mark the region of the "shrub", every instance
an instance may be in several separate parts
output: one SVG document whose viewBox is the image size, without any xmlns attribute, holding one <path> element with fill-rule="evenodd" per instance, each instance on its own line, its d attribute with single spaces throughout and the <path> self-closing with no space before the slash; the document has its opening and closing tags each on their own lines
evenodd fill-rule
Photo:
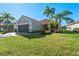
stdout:
<svg viewBox="0 0 79 59">
<path fill-rule="evenodd" d="M 58 23 L 55 21 L 54 20 L 51 24 L 51 31 L 53 32 L 57 32 L 58 27 Z"/>
<path fill-rule="evenodd" d="M 72 33 L 73 31 L 66 30 L 62 30 L 63 33 Z"/>
<path fill-rule="evenodd" d="M 32 33 L 41 33 L 46 31 L 40 30 L 38 31 L 32 31 Z"/>
</svg>

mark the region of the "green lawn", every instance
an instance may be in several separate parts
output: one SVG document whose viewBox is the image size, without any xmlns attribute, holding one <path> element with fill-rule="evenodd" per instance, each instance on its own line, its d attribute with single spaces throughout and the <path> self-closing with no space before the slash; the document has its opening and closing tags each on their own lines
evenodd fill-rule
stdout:
<svg viewBox="0 0 79 59">
<path fill-rule="evenodd" d="M 79 34 L 78 33 L 68 34 L 63 34 L 53 33 L 55 34 L 45 35 L 35 35 L 21 36 L 12 37 L 4 38 L 0 38 L 0 55 L 6 55 L 4 56 L 8 55 L 11 56 L 9 55 L 16 56 L 29 56 L 27 55 L 32 56 L 40 56 L 38 55 L 43 56 L 50 56 L 53 55 L 51 56 L 55 55 L 56 56 L 61 55 L 59 56 L 63 55 L 61 56 L 66 55 L 79 55 Z"/>
<path fill-rule="evenodd" d="M 0 34 L 4 34 L 6 32 L 1 32 L 0 30 Z"/>
</svg>

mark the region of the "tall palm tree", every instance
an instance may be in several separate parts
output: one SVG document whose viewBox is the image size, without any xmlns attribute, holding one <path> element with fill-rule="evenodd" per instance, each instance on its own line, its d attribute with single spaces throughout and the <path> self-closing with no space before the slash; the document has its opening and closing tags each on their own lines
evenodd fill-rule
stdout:
<svg viewBox="0 0 79 59">
<path fill-rule="evenodd" d="M 12 25 L 12 23 L 15 19 L 15 18 L 11 16 L 11 14 L 4 11 L 5 12 L 0 13 L 1 14 L 0 19 L 2 19 L 4 22 L 5 27 L 6 25 L 6 29 L 8 32 L 9 25 Z"/>
<path fill-rule="evenodd" d="M 54 17 L 56 22 L 58 22 L 58 24 L 57 28 L 60 32 L 61 28 L 61 19 L 62 15 L 59 13 L 57 14 L 55 14 Z"/>
<path fill-rule="evenodd" d="M 65 20 L 67 24 L 70 24 L 71 23 L 75 21 L 71 18 L 69 17 L 64 17 L 63 20 Z"/>
<path fill-rule="evenodd" d="M 55 8 L 50 8 L 48 5 L 44 10 L 44 16 L 45 14 L 48 18 L 49 19 L 53 18 L 53 16 L 55 13 Z"/>
<path fill-rule="evenodd" d="M 54 17 L 59 24 L 58 27 L 58 28 L 61 33 L 61 20 L 65 18 L 64 17 L 68 16 L 68 15 L 72 14 L 72 12 L 67 10 L 65 10 L 60 13 L 54 15 Z"/>
<path fill-rule="evenodd" d="M 52 19 L 54 14 L 55 14 L 55 8 L 50 8 L 48 5 L 44 10 L 44 16 L 45 14 L 49 21 L 50 20 Z M 48 27 L 50 31 L 51 30 L 50 27 L 51 25 L 49 23 Z"/>
</svg>

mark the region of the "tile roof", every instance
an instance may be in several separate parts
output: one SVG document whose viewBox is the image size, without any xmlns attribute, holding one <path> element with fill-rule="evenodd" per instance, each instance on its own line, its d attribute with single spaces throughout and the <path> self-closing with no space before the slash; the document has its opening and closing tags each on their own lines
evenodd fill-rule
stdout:
<svg viewBox="0 0 79 59">
<path fill-rule="evenodd" d="M 52 22 L 50 21 L 52 20 L 44 19 L 40 21 L 43 25 L 46 24 L 50 24 Z"/>
</svg>

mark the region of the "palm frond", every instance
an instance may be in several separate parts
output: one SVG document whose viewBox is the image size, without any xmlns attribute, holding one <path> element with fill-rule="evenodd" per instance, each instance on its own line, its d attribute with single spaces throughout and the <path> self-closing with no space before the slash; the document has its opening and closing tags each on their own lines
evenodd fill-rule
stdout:
<svg viewBox="0 0 79 59">
<path fill-rule="evenodd" d="M 72 18 L 68 17 L 64 17 L 61 19 L 68 20 L 74 20 Z"/>
<path fill-rule="evenodd" d="M 43 14 L 47 16 L 48 17 L 54 18 L 53 17 L 54 12 L 55 14 L 55 8 L 51 8 L 48 6 L 44 9 L 44 13 Z"/>
<path fill-rule="evenodd" d="M 69 17 L 64 17 L 61 19 L 64 19 L 67 23 L 68 24 L 75 21 L 73 20 L 75 19 L 73 19 Z"/>
<path fill-rule="evenodd" d="M 51 11 L 54 15 L 55 13 L 55 8 L 51 8 Z"/>
<path fill-rule="evenodd" d="M 3 11 L 5 12 L 0 13 L 1 15 L 0 19 L 2 19 L 6 21 L 6 20 L 9 21 L 10 20 L 11 21 L 15 20 L 15 18 L 11 16 L 11 14 L 7 12 Z"/>
<path fill-rule="evenodd" d="M 55 13 L 54 18 L 61 18 L 61 14 L 59 13 L 57 14 L 56 15 Z"/>
<path fill-rule="evenodd" d="M 11 20 L 15 20 L 15 18 L 13 17 L 11 17 Z"/>
<path fill-rule="evenodd" d="M 64 16 L 65 16 L 73 14 L 71 11 L 65 10 L 61 13 L 63 17 Z"/>
</svg>

